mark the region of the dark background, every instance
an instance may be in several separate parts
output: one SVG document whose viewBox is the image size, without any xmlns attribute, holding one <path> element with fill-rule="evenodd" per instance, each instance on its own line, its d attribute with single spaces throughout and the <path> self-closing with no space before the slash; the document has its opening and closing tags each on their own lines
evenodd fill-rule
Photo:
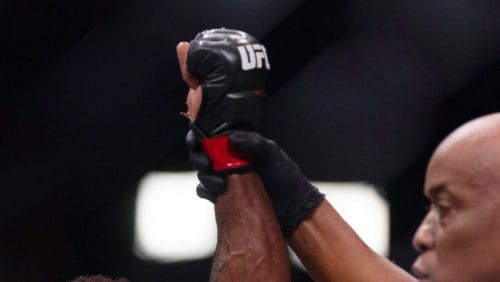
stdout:
<svg viewBox="0 0 500 282">
<path fill-rule="evenodd" d="M 500 109 L 500 2 L 495 0 L 477 1 L 381 1 L 323 1 L 277 0 L 235 1 L 81 0 L 5 0 L 0 5 L 0 130 L 0 281 L 65 281 L 81 274 L 101 273 L 127 277 L 133 281 L 207 281 L 211 259 L 176 264 L 157 264 L 140 260 L 132 253 L 134 206 L 138 182 L 147 172 L 154 170 L 189 170 L 184 140 L 186 121 L 177 114 L 184 110 L 186 88 L 179 75 L 175 52 L 176 42 L 192 39 L 198 31 L 214 27 L 242 29 L 258 37 L 267 47 L 272 67 L 261 130 L 266 136 L 276 139 L 313 180 L 364 181 L 376 184 L 391 203 L 391 259 L 407 270 L 415 255 L 410 246 L 411 237 L 426 208 L 421 192 L 426 162 L 438 142 L 455 127 L 471 118 Z M 294 281 L 308 281 L 303 273 L 294 271 Z"/>
</svg>

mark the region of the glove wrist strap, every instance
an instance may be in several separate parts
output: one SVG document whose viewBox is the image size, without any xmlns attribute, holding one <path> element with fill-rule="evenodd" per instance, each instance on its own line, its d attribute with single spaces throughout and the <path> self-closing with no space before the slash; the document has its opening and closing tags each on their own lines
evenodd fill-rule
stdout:
<svg viewBox="0 0 500 282">
<path fill-rule="evenodd" d="M 216 172 L 221 172 L 233 170 L 242 168 L 250 166 L 250 162 L 244 159 L 229 148 L 229 136 L 225 135 L 212 137 L 205 138 L 200 141 L 203 149 L 207 154 L 212 162 L 213 166 L 213 170 Z"/>
</svg>

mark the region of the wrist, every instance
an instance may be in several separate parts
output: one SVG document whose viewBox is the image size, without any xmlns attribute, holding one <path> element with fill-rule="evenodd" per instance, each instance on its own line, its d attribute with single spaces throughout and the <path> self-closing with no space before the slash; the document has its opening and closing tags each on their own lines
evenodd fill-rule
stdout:
<svg viewBox="0 0 500 282">
<path fill-rule="evenodd" d="M 231 149 L 229 145 L 229 135 L 222 135 L 218 136 L 206 138 L 200 141 L 202 148 L 206 152 L 212 163 L 212 169 L 216 172 L 223 172 L 232 171 L 245 168 L 249 166 L 250 162 L 242 157 L 241 155 Z"/>
<path fill-rule="evenodd" d="M 278 218 L 283 236 L 286 238 L 290 236 L 295 230 L 305 219 L 309 218 L 314 211 L 324 199 L 325 195 L 322 193 L 313 185 L 305 179 L 304 179 L 299 189 L 288 199 L 284 205 L 280 208 L 281 212 L 278 212 Z"/>
</svg>

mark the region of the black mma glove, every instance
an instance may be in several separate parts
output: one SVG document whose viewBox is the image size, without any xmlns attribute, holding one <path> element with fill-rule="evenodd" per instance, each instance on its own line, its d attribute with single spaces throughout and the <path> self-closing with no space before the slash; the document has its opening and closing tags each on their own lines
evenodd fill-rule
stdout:
<svg viewBox="0 0 500 282">
<path fill-rule="evenodd" d="M 324 196 L 319 190 L 310 183 L 300 169 L 281 149 L 274 141 L 266 139 L 254 132 L 236 131 L 229 135 L 230 147 L 250 160 L 254 169 L 260 176 L 271 201 L 281 227 L 282 232 L 285 237 L 289 236 L 303 220 L 307 218 L 320 203 Z M 200 149 L 197 141 L 191 131 L 187 136 L 187 144 L 191 149 L 190 160 L 193 166 L 198 172 L 198 177 L 201 183 L 197 187 L 198 196 L 215 202 L 217 197 L 225 191 L 225 180 L 223 175 L 215 173 L 211 168 L 210 160 Z"/>
<path fill-rule="evenodd" d="M 262 97 L 266 78 L 270 68 L 265 47 L 258 42 L 253 36 L 241 31 L 221 28 L 208 30 L 198 34 L 191 42 L 187 59 L 187 68 L 189 72 L 200 80 L 203 94 L 202 104 L 196 119 L 195 124 L 205 135 L 209 137 L 223 134 L 232 129 L 248 128 L 253 129 L 260 115 L 260 108 L 259 104 Z"/>
<path fill-rule="evenodd" d="M 260 101 L 263 96 L 263 89 L 270 67 L 265 48 L 253 36 L 241 31 L 221 28 L 208 30 L 200 33 L 191 41 L 186 62 L 188 72 L 200 80 L 202 91 L 202 103 L 195 120 L 189 123 L 204 150 L 212 161 L 214 171 L 232 171 L 246 167 L 250 163 L 229 151 L 227 134 L 230 130 L 239 129 L 254 130 L 260 114 Z"/>
</svg>

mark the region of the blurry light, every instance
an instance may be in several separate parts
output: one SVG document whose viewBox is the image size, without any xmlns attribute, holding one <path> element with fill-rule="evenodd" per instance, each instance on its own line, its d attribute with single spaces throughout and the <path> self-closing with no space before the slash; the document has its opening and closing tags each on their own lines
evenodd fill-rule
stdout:
<svg viewBox="0 0 500 282">
<path fill-rule="evenodd" d="M 173 262 L 186 260 L 199 259 L 211 256 L 215 248 L 216 242 L 216 226 L 213 208 L 211 203 L 196 196 L 195 188 L 198 183 L 196 173 L 151 173 L 145 176 L 140 183 L 136 206 L 136 218 L 134 251 L 139 257 L 160 262 Z"/>
<path fill-rule="evenodd" d="M 162 262 L 172 262 L 204 258 L 212 255 L 216 245 L 216 226 L 213 208 L 211 203 L 196 196 L 195 188 L 198 181 L 195 173 L 150 173 L 141 181 L 136 206 L 135 244 L 134 249 L 137 255 L 144 259 Z M 327 198 L 343 217 L 369 246 L 381 255 L 387 255 L 389 240 L 389 211 L 387 203 L 376 191 L 373 186 L 363 183 L 337 183 L 315 182 L 314 184 L 325 194 Z M 299 264 L 295 257 L 294 263 Z"/>
</svg>

